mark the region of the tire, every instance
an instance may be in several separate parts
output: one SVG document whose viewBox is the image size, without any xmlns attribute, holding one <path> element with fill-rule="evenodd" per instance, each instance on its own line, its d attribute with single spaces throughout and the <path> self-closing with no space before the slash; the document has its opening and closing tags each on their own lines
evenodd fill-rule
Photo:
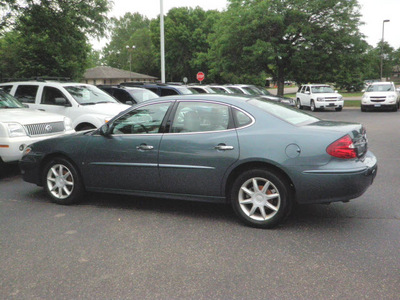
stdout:
<svg viewBox="0 0 400 300">
<path fill-rule="evenodd" d="M 396 112 L 398 111 L 398 106 L 396 103 L 393 108 L 393 111 Z"/>
<path fill-rule="evenodd" d="M 314 100 L 311 100 L 310 105 L 310 110 L 314 112 L 318 110 L 317 109 L 315 106 Z"/>
<path fill-rule="evenodd" d="M 69 205 L 74 204 L 79 202 L 84 190 L 81 178 L 75 167 L 67 160 L 63 158 L 54 158 L 47 164 L 43 170 L 43 186 L 47 193 L 51 198 L 54 203 L 65 205 Z"/>
<path fill-rule="evenodd" d="M 296 103 L 296 107 L 301 110 L 302 108 L 303 110 L 303 106 L 301 104 L 300 99 L 297 99 Z"/>
<path fill-rule="evenodd" d="M 250 226 L 260 228 L 272 228 L 284 221 L 291 211 L 292 203 L 289 197 L 289 184 L 284 180 L 275 174 L 265 169 L 254 169 L 243 172 L 233 183 L 231 191 L 230 198 L 233 209 L 241 221 Z"/>
<path fill-rule="evenodd" d="M 338 112 L 342 111 L 342 107 L 338 107 L 334 109 L 336 110 L 334 111 L 340 111 Z"/>
<path fill-rule="evenodd" d="M 77 131 L 81 131 L 93 129 L 96 129 L 96 127 L 90 124 L 83 124 L 85 125 L 77 126 L 78 127 L 74 129 Z"/>
<path fill-rule="evenodd" d="M 362 105 L 361 106 L 361 112 L 366 112 L 366 107 Z"/>
</svg>

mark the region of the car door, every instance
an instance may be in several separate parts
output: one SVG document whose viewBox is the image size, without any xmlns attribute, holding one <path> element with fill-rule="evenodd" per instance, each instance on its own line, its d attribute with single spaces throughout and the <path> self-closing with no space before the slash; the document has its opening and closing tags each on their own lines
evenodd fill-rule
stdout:
<svg viewBox="0 0 400 300">
<path fill-rule="evenodd" d="M 209 196 L 222 196 L 222 179 L 227 170 L 239 157 L 239 149 L 237 133 L 233 126 L 230 109 L 227 105 L 209 102 L 195 101 L 179 101 L 176 105 L 173 119 L 169 132 L 164 135 L 161 141 L 159 157 L 159 167 L 161 183 L 164 191 L 171 193 L 189 194 Z"/>
<path fill-rule="evenodd" d="M 59 89 L 55 87 L 43 86 L 41 91 L 40 104 L 31 107 L 44 111 L 60 114 L 66 116 L 71 117 L 70 112 L 72 105 L 70 101 L 68 100 L 66 95 Z"/>
<path fill-rule="evenodd" d="M 135 191 L 160 191 L 160 183 L 158 169 L 158 154 L 162 133 L 160 129 L 164 118 L 172 102 L 170 101 L 160 103 L 145 105 L 139 107 L 126 113 L 111 123 L 110 128 L 109 135 L 105 136 L 98 134 L 93 135 L 88 145 L 87 156 L 85 159 L 85 183 L 87 187 L 98 189 L 128 190 Z"/>
</svg>

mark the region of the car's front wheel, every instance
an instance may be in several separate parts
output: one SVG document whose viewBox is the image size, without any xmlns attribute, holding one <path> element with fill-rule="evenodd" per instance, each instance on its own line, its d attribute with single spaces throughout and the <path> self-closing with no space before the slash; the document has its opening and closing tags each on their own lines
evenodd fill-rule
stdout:
<svg viewBox="0 0 400 300">
<path fill-rule="evenodd" d="M 291 201 L 289 198 L 289 187 L 288 183 L 277 175 L 265 169 L 254 169 L 243 172 L 235 181 L 232 186 L 230 198 L 234 211 L 244 223 L 251 226 L 261 228 L 271 228 L 277 225 L 287 217 L 291 209 Z"/>
<path fill-rule="evenodd" d="M 297 108 L 299 109 L 303 109 L 303 106 L 301 104 L 300 99 L 297 99 L 296 104 Z"/>
<path fill-rule="evenodd" d="M 82 195 L 84 190 L 82 182 L 78 172 L 72 163 L 67 160 L 63 158 L 56 158 L 48 162 L 45 167 L 43 173 L 43 178 L 44 188 L 53 201 L 58 204 L 68 205 L 72 204 L 77 203 Z"/>
<path fill-rule="evenodd" d="M 315 111 L 318 109 L 316 108 L 314 100 L 311 100 L 310 106 L 310 110 L 314 112 Z"/>
</svg>

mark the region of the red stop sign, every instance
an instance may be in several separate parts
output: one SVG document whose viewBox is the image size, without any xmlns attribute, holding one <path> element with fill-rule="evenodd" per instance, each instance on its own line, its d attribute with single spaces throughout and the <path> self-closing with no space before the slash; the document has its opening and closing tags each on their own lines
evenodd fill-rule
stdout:
<svg viewBox="0 0 400 300">
<path fill-rule="evenodd" d="M 200 82 L 204 80 L 205 76 L 206 75 L 202 72 L 198 72 L 196 77 L 199 82 L 200 80 Z"/>
</svg>

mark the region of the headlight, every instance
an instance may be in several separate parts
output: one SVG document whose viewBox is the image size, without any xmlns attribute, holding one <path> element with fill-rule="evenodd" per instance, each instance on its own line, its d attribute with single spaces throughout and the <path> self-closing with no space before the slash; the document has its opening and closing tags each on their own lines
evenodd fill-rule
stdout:
<svg viewBox="0 0 400 300">
<path fill-rule="evenodd" d="M 396 98 L 396 96 L 394 95 L 389 95 L 388 98 L 388 100 L 395 100 Z"/>
<path fill-rule="evenodd" d="M 342 101 L 343 100 L 343 96 L 339 96 L 338 99 L 338 101 Z"/>
<path fill-rule="evenodd" d="M 27 135 L 22 125 L 17 123 L 10 123 L 8 124 L 8 128 L 9 136 L 12 137 L 16 137 L 25 136 Z"/>
<path fill-rule="evenodd" d="M 64 119 L 64 126 L 66 131 L 72 130 L 72 122 L 70 118 L 66 117 Z"/>
<path fill-rule="evenodd" d="M 324 101 L 324 98 L 320 97 L 319 98 L 318 96 L 317 101 Z"/>
<path fill-rule="evenodd" d="M 367 95 L 363 95 L 362 100 L 368 100 L 368 96 Z"/>
</svg>

